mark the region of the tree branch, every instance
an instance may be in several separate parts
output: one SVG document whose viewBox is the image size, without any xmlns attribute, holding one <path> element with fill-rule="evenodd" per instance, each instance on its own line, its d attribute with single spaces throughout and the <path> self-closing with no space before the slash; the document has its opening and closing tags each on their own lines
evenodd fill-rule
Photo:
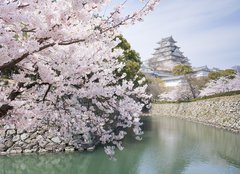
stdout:
<svg viewBox="0 0 240 174">
<path fill-rule="evenodd" d="M 11 61 L 4 64 L 0 66 L 0 71 L 8 67 L 11 67 L 15 65 L 24 59 L 29 56 L 29 52 L 28 52 L 24 54 L 20 57 L 16 59 L 12 59 Z"/>
<path fill-rule="evenodd" d="M 83 42 L 86 40 L 84 39 L 71 39 L 71 40 L 59 42 L 58 45 L 68 45 L 76 43 Z"/>
<path fill-rule="evenodd" d="M 25 28 L 20 31 L 25 32 L 35 32 L 36 28 L 31 29 L 27 29 Z"/>
<path fill-rule="evenodd" d="M 36 50 L 31 53 L 28 52 L 23 54 L 21 57 L 14 59 L 11 60 L 11 61 L 4 64 L 0 66 L 0 71 L 8 67 L 11 67 L 15 65 L 20 62 L 26 58 L 30 55 L 35 54 L 33 53 L 37 53 L 47 48 L 52 47 L 57 44 L 54 42 L 52 43 L 50 43 L 45 45 L 41 47 L 37 50 Z M 86 39 L 71 39 L 73 40 L 63 41 L 58 43 L 58 45 L 68 45 L 77 43 L 82 42 L 86 41 L 84 40 Z"/>
<path fill-rule="evenodd" d="M 39 48 L 38 50 L 34 51 L 31 53 L 28 52 L 23 54 L 22 56 L 16 59 L 12 59 L 11 61 L 4 64 L 0 66 L 0 71 L 8 67 L 11 67 L 15 65 L 20 62 L 26 58 L 30 55 L 41 51 L 49 47 L 51 47 L 55 45 L 57 43 L 52 43 L 45 45 Z"/>
<path fill-rule="evenodd" d="M 44 102 L 47 96 L 48 92 L 49 92 L 52 85 L 50 84 L 49 84 L 47 89 L 45 93 L 42 101 Z"/>
</svg>

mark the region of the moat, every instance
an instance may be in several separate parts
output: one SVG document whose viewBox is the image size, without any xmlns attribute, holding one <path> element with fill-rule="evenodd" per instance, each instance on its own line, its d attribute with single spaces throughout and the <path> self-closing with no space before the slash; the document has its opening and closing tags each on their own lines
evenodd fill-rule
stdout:
<svg viewBox="0 0 240 174">
<path fill-rule="evenodd" d="M 121 152 L 117 152 L 116 157 L 116 161 L 109 160 L 101 147 L 92 152 L 85 152 L 63 153 L 51 154 L 51 153 L 39 155 L 35 154 L 10 156 L 0 156 L 0 174 L 43 174 L 47 173 L 56 174 L 124 174 L 210 174 L 240 174 L 240 134 L 235 134 L 224 130 L 211 127 L 174 118 L 165 118 L 149 117 L 144 119 L 144 129 L 145 133 L 142 141 L 139 142 L 133 139 L 130 133 L 124 142 L 125 149 Z"/>
</svg>

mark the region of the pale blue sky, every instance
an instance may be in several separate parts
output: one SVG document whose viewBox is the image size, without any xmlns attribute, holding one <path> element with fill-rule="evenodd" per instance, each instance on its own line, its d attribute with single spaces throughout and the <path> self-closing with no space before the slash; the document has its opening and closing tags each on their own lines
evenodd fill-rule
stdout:
<svg viewBox="0 0 240 174">
<path fill-rule="evenodd" d="M 189 58 L 193 66 L 199 66 L 208 65 L 209 67 L 228 68 L 234 65 L 240 65 L 240 0 L 162 0 L 154 12 L 145 17 L 143 22 L 142 22 L 130 27 L 122 29 L 123 34 L 131 44 L 134 49 L 139 52 L 143 60 L 150 58 L 154 50 L 159 45 L 155 44 L 162 39 L 160 38 L 171 36 L 178 42 L 177 45 L 181 47 L 180 51 L 184 52 L 184 55 Z M 135 6 L 136 1 L 130 0 L 128 5 Z"/>
</svg>

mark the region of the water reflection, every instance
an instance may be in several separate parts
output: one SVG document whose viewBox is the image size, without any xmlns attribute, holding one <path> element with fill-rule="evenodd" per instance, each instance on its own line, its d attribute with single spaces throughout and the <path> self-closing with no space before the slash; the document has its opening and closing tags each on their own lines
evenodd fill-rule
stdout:
<svg viewBox="0 0 240 174">
<path fill-rule="evenodd" d="M 28 155 L 20 156 L 0 157 L 0 174 L 83 174 L 170 174 L 189 174 L 194 173 L 217 174 L 221 173 L 232 174 L 240 174 L 240 135 L 230 133 L 230 132 L 180 120 L 173 118 L 144 118 L 144 128 L 145 132 L 143 141 L 139 143 L 132 139 L 131 133 L 125 142 L 125 148 L 123 152 L 117 153 L 117 161 L 110 161 L 103 152 L 101 148 L 94 152 L 90 153 L 51 154 L 41 155 Z"/>
<path fill-rule="evenodd" d="M 235 134 L 222 130 L 210 127 L 173 118 L 163 118 L 159 119 L 153 118 L 152 123 L 154 131 L 150 132 L 151 136 L 156 137 L 152 142 L 151 146 L 154 156 L 154 161 L 162 161 L 156 165 L 151 167 L 157 169 L 159 173 L 199 173 L 196 171 L 201 171 L 207 173 L 215 174 L 222 173 L 240 173 L 240 135 Z"/>
</svg>

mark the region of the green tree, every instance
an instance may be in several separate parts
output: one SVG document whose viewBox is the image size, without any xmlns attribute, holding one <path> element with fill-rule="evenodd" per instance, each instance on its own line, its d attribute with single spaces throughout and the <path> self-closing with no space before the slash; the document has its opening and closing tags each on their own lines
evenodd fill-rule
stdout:
<svg viewBox="0 0 240 174">
<path fill-rule="evenodd" d="M 189 65 L 185 65 L 179 64 L 181 65 L 177 65 L 173 68 L 172 73 L 175 75 L 187 75 L 192 73 L 193 71 L 191 66 Z"/>
<path fill-rule="evenodd" d="M 137 85 L 139 84 L 136 82 L 144 77 L 144 75 L 141 71 L 140 73 L 141 62 L 140 58 L 139 53 L 132 49 L 131 46 L 125 38 L 121 35 L 120 35 L 115 38 L 120 40 L 120 43 L 114 48 L 117 49 L 119 48 L 123 50 L 123 55 L 119 57 L 118 58 L 119 62 L 123 62 L 125 65 L 123 69 L 120 73 L 119 75 L 126 73 L 126 75 L 125 79 L 128 80 L 134 80 L 134 84 Z M 138 76 L 136 79 L 134 78 L 137 76 Z"/>
<path fill-rule="evenodd" d="M 221 77 L 221 73 L 216 71 L 211 71 L 213 72 L 209 72 L 208 77 L 209 79 L 214 80 L 215 80 Z"/>
<path fill-rule="evenodd" d="M 210 78 L 208 79 L 215 80 L 216 80 L 222 77 L 233 78 L 235 77 L 236 73 L 236 71 L 232 69 L 226 69 L 224 70 L 219 71 L 215 71 L 209 72 L 208 77 Z"/>
<path fill-rule="evenodd" d="M 221 70 L 221 74 L 223 77 L 234 78 L 236 74 L 236 71 L 232 69 L 226 69 L 222 71 Z"/>
</svg>

